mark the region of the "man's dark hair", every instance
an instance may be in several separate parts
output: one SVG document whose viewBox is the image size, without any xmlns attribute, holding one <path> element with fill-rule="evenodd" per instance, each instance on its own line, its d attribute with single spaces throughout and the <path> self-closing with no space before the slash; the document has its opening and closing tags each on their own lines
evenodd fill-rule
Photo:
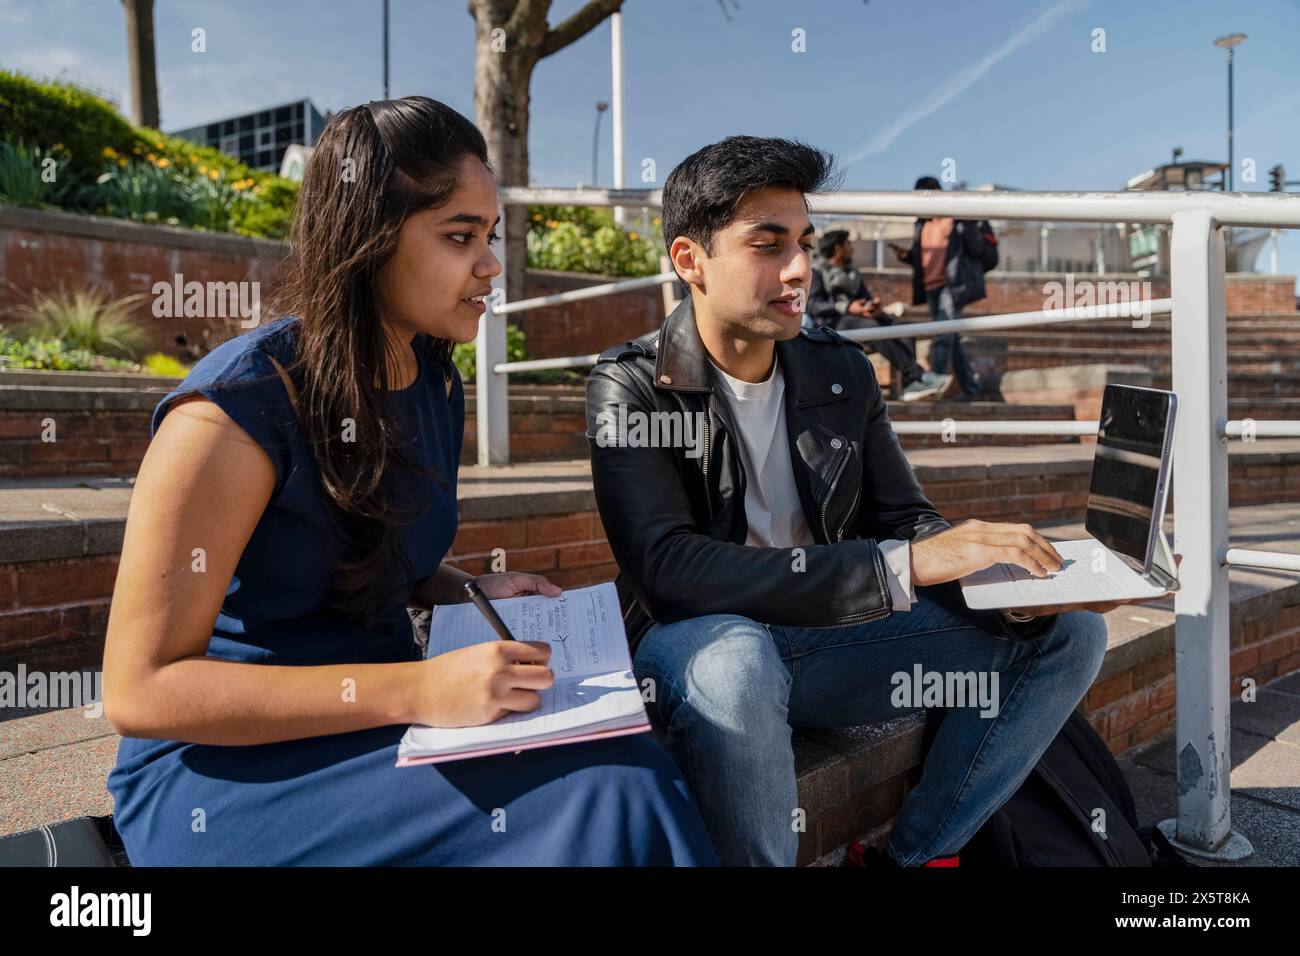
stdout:
<svg viewBox="0 0 1300 956">
<path fill-rule="evenodd" d="M 733 221 L 737 204 L 748 192 L 767 187 L 786 187 L 808 194 L 837 188 L 839 177 L 833 170 L 834 158 L 830 153 L 797 141 L 749 136 L 732 136 L 701 149 L 684 159 L 668 176 L 662 192 L 662 227 L 666 246 L 670 248 L 675 237 L 684 236 L 700 244 L 708 255 L 714 255 L 714 235 Z"/>
<path fill-rule="evenodd" d="M 937 178 L 927 175 L 918 178 L 914 186 L 914 190 L 942 190 L 942 186 Z"/>
<path fill-rule="evenodd" d="M 818 252 L 822 257 L 827 258 L 833 255 L 836 247 L 840 244 L 849 241 L 849 233 L 845 230 L 832 230 L 823 235 L 818 242 Z"/>
</svg>

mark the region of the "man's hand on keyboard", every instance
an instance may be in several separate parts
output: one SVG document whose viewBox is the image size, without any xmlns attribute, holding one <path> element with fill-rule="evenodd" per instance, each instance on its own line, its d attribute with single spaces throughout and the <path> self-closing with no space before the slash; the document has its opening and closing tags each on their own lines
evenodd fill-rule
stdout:
<svg viewBox="0 0 1300 956">
<path fill-rule="evenodd" d="M 986 522 L 978 519 L 967 519 L 949 529 L 911 543 L 911 573 L 913 586 L 933 585 L 952 581 L 1000 563 L 1012 564 L 1023 568 L 1036 579 L 1046 577 L 1062 568 L 1062 559 L 1051 543 L 1028 524 Z"/>
<path fill-rule="evenodd" d="M 1027 615 L 1035 617 L 1049 616 L 1053 614 L 1081 610 L 1089 610 L 1103 614 L 1122 605 L 1147 603 L 1151 601 L 1162 600 L 1173 592 L 1168 591 L 1162 595 L 1110 601 L 1076 604 L 1053 605 L 1006 609 L 1010 612 L 1023 616 Z M 1182 556 L 1174 554 L 1176 568 L 1180 564 Z"/>
</svg>

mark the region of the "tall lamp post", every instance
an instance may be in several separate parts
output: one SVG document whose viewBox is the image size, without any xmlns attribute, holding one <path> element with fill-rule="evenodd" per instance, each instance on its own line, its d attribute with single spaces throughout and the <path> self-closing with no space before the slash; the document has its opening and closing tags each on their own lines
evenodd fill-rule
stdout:
<svg viewBox="0 0 1300 956">
<path fill-rule="evenodd" d="M 1228 90 L 1228 165 L 1226 179 L 1226 191 L 1232 191 L 1233 184 L 1233 70 L 1234 47 L 1247 39 L 1246 35 L 1241 33 L 1234 33 L 1219 37 L 1214 41 L 1215 45 L 1227 50 Z"/>
<path fill-rule="evenodd" d="M 383 33 L 383 99 L 387 101 L 390 97 L 389 74 L 389 0 L 383 0 L 383 15 L 382 19 Z"/>
<path fill-rule="evenodd" d="M 600 101 L 595 104 L 596 108 L 596 118 L 593 137 L 592 182 L 592 186 L 598 185 L 598 150 L 600 121 L 603 114 L 609 107 L 609 102 Z"/>
</svg>

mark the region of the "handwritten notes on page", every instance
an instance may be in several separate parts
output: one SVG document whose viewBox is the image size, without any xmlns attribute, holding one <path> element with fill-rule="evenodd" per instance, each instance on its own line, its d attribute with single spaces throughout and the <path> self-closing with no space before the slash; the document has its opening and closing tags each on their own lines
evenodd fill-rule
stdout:
<svg viewBox="0 0 1300 956">
<path fill-rule="evenodd" d="M 486 755 L 649 729 L 641 694 L 633 673 L 615 585 L 607 583 L 566 591 L 559 599 L 530 595 L 491 602 L 517 641 L 549 641 L 552 651 L 549 664 L 556 678 L 552 687 L 539 692 L 540 706 L 534 711 L 513 713 L 487 725 L 445 729 L 412 724 L 398 747 L 398 766 Z M 430 617 L 429 658 L 477 643 L 500 640 L 472 603 L 438 606 Z"/>
</svg>

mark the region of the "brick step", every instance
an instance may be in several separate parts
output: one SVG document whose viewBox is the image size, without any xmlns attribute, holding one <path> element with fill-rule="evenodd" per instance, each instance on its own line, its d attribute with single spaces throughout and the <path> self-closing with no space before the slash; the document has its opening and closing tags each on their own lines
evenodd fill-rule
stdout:
<svg viewBox="0 0 1300 956">
<path fill-rule="evenodd" d="M 799 864 L 837 863 L 836 849 L 871 834 L 881 841 L 906 796 L 920 779 L 924 714 L 907 713 L 880 723 L 836 729 L 797 729 L 793 737 L 799 804 L 807 818 L 799 840 Z M 87 815 L 107 815 L 114 809 L 104 783 L 114 764 L 118 739 L 103 717 L 87 717 L 80 708 L 30 713 L 0 723 L 0 836 Z M 1172 602 L 1159 601 L 1140 606 L 1120 607 L 1106 614 L 1110 645 L 1097 678 L 1080 707 L 1113 753 L 1120 757 L 1171 735 L 1174 722 L 1174 643 Z M 1233 568 L 1229 570 L 1230 684 L 1236 693 L 1246 677 L 1262 685 L 1300 669 L 1300 581 L 1295 576 Z M 1300 554 L 1300 533 L 1285 530 L 1300 526 L 1300 506 L 1287 504 L 1236 508 L 1230 513 L 1230 533 L 1260 548 Z M 1083 534 L 1078 524 L 1039 524 L 1049 540 L 1070 540 Z"/>
<path fill-rule="evenodd" d="M 1105 362 L 1129 364 L 1142 364 L 1152 367 L 1152 363 L 1168 363 L 1172 357 L 1169 344 L 1150 343 L 1141 347 L 1120 343 L 1079 346 L 1062 342 L 1055 344 L 1028 345 L 1009 343 L 1006 349 L 1007 358 L 1021 361 L 1034 361 L 1044 358 L 1061 357 L 1063 362 L 1068 358 L 1068 364 L 1091 364 Z M 1230 349 L 1226 352 L 1229 365 L 1270 362 L 1293 369 L 1300 369 L 1300 347 L 1292 349 Z M 985 343 L 977 341 L 967 347 L 977 350 Z"/>
<path fill-rule="evenodd" d="M 63 488 L 35 482 L 0 484 L 0 670 L 19 658 L 47 670 L 91 666 L 102 656 L 104 633 L 130 497 L 130 483 L 111 479 L 66 479 Z M 545 573 L 562 586 L 578 586 L 612 578 L 616 569 L 596 511 L 587 460 L 513 465 L 506 469 L 463 467 L 459 487 L 460 525 L 449 559 L 472 574 L 489 570 L 494 548 L 505 548 L 510 569 Z M 990 521 L 1037 522 L 1077 519 L 1085 512 L 1093 450 L 1085 443 L 1008 446 L 976 446 L 958 428 L 954 442 L 906 451 L 914 472 L 932 503 L 951 522 L 974 516 Z M 1234 507 L 1300 499 L 1300 438 L 1229 443 L 1230 502 Z M 1175 483 L 1169 511 L 1176 513 L 1177 491 Z M 67 486 L 79 480 L 89 487 Z"/>
<path fill-rule="evenodd" d="M 1233 419 L 1252 418 L 1262 420 L 1282 420 L 1293 421 L 1300 420 L 1300 397 L 1280 398 L 1230 397 L 1228 401 L 1228 418 Z"/>
<path fill-rule="evenodd" d="M 1061 323 L 1034 325 L 1002 330 L 974 331 L 962 333 L 968 335 L 997 335 L 1014 332 L 1031 334 L 1058 330 L 1068 333 L 1088 333 L 1169 335 L 1173 324 L 1169 314 L 1153 314 L 1143 318 L 1121 316 L 1107 318 L 1079 319 Z M 1288 318 L 1243 318 L 1229 317 L 1226 326 L 1228 337 L 1257 335 L 1288 338 L 1300 328 L 1300 313 L 1294 313 Z M 927 322 L 929 316 L 912 318 Z M 979 317 L 965 313 L 966 319 Z M 1140 320 L 1141 326 L 1133 325 Z"/>
<path fill-rule="evenodd" d="M 1044 348 L 1017 348 L 999 356 L 1005 370 L 1096 364 L 1107 362 L 1144 365 L 1156 373 L 1167 373 L 1172 366 L 1169 354 L 1120 349 L 1105 351 L 1099 349 Z M 1227 365 L 1230 380 L 1234 375 L 1269 375 L 1300 384 L 1300 355 L 1279 358 L 1274 352 L 1270 358 L 1245 358 L 1229 354 Z M 973 359 L 982 353 L 976 347 L 967 349 Z"/>
<path fill-rule="evenodd" d="M 1252 373 L 1230 371 L 1227 380 L 1228 401 L 1260 399 L 1266 400 L 1283 399 L 1300 399 L 1300 378 L 1281 376 L 1269 373 Z M 1172 376 L 1166 371 L 1154 375 L 1152 379 L 1152 387 L 1167 390 L 1172 389 Z"/>
<path fill-rule="evenodd" d="M 974 333 L 973 339 L 1000 338 L 1013 350 L 1023 347 L 1050 347 L 1054 345 L 1070 348 L 1102 348 L 1109 347 L 1135 349 L 1168 350 L 1172 343 L 1169 334 L 1164 332 L 1136 331 L 1132 333 L 1097 331 L 1063 330 L 1055 334 L 1044 331 L 1001 330 L 999 334 Z M 1227 337 L 1228 354 L 1272 351 L 1281 352 L 1294 351 L 1300 348 L 1300 329 L 1289 335 L 1242 335 L 1233 330 Z"/>
<path fill-rule="evenodd" d="M 1265 316 L 1252 316 L 1230 315 L 1226 318 L 1229 334 L 1241 331 L 1281 332 L 1292 331 L 1300 326 L 1300 312 L 1283 315 Z M 1038 328 L 1090 329 L 1099 328 L 1117 331 L 1133 330 L 1134 316 L 1101 317 L 1091 319 L 1081 318 Z M 1142 331 L 1169 330 L 1172 324 L 1170 313 L 1153 313 L 1147 317 L 1140 317 L 1146 324 Z M 910 317 L 928 321 L 930 316 L 918 314 Z M 963 313 L 966 318 L 977 318 L 977 314 Z M 1024 327 L 1030 330 L 1035 326 Z"/>
</svg>

